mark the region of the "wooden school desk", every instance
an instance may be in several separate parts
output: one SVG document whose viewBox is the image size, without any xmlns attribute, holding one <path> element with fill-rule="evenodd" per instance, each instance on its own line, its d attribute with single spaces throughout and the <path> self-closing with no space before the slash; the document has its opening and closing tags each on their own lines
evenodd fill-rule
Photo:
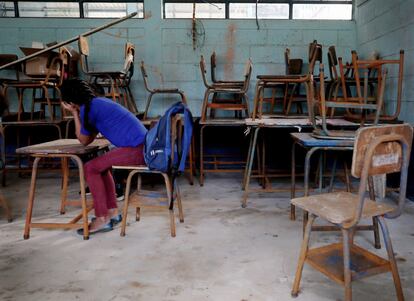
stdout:
<svg viewBox="0 0 414 301">
<path fill-rule="evenodd" d="M 30 227 L 45 228 L 71 229 L 83 227 L 85 240 L 89 239 L 88 222 L 88 212 L 93 208 L 87 206 L 85 188 L 85 184 L 83 164 L 80 156 L 95 155 L 99 150 L 104 150 L 111 144 L 105 139 L 97 139 L 88 146 L 84 146 L 76 139 L 59 139 L 52 141 L 20 148 L 16 150 L 16 153 L 29 155 L 35 158 L 33 163 L 26 218 L 24 234 L 24 239 L 28 239 L 30 234 Z M 31 221 L 34 202 L 38 166 L 39 162 L 43 158 L 62 158 L 62 172 L 63 179 L 61 197 L 61 213 L 64 212 L 64 206 L 69 202 L 66 200 L 67 194 L 69 171 L 69 159 L 73 159 L 77 164 L 79 171 L 79 175 L 81 198 L 82 212 L 79 214 L 68 223 L 32 223 Z M 83 218 L 83 224 L 77 223 Z"/>
</svg>

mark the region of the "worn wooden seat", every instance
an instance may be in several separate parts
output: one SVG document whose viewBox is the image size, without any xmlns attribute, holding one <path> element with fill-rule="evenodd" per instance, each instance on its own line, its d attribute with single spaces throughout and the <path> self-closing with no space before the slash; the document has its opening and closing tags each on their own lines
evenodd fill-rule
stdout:
<svg viewBox="0 0 414 301">
<path fill-rule="evenodd" d="M 393 249 L 385 219 L 398 217 L 401 213 L 404 205 L 407 182 L 408 166 L 413 135 L 413 128 L 407 124 L 395 125 L 366 127 L 358 130 L 355 141 L 352 164 L 352 175 L 360 179 L 359 194 L 343 193 L 334 193 L 315 195 L 291 200 L 292 204 L 310 213 L 309 219 L 307 223 L 301 248 L 299 260 L 292 291 L 292 296 L 298 296 L 299 288 L 303 267 L 305 262 L 335 281 L 345 287 L 345 301 L 352 301 L 352 281 L 384 272 L 392 272 L 398 301 L 403 301 L 404 298 Z M 388 257 L 388 261 L 354 244 L 353 238 L 361 219 L 371 217 L 377 219 L 380 224 Z M 374 175 L 400 172 L 400 184 L 398 206 L 391 206 L 376 203 L 373 185 L 368 185 Z M 318 216 L 335 225 L 342 231 L 342 243 L 336 243 L 309 250 L 309 241 L 313 223 Z M 367 184 L 369 188 L 369 200 L 366 196 Z"/>
<path fill-rule="evenodd" d="M 293 199 L 291 203 L 296 206 L 299 207 L 308 212 L 324 219 L 334 224 L 340 224 L 351 221 L 359 203 L 358 195 L 348 192 L 336 192 L 332 193 L 329 193 Z M 364 202 L 364 206 L 362 210 L 361 218 L 363 219 L 385 214 L 393 211 L 393 207 L 375 202 L 367 198 Z M 339 203 L 338 200 L 342 200 Z"/>
<path fill-rule="evenodd" d="M 150 170 L 147 166 L 113 166 L 112 169 L 117 169 L 130 170 L 127 180 L 126 185 L 123 213 L 123 217 L 120 236 L 125 236 L 128 211 L 129 206 L 136 208 L 136 220 L 139 221 L 141 213 L 141 208 L 146 208 L 165 209 L 169 210 L 170 220 L 170 229 L 172 238 L 176 236 L 176 232 L 174 206 L 176 200 L 179 211 L 179 219 L 181 223 L 184 222 L 184 218 L 180 192 L 176 177 L 169 172 L 162 172 L 154 170 Z M 165 185 L 165 192 L 143 190 L 141 184 L 141 176 L 146 174 L 158 174 L 163 177 Z M 182 127 L 180 116 L 173 116 L 171 123 L 171 137 L 172 149 L 179 148 L 182 146 L 178 146 L 180 133 Z M 132 180 L 135 175 L 138 175 L 138 183 L 136 191 L 131 194 L 131 186 Z M 171 154 L 170 162 L 174 162 L 174 151 Z"/>
</svg>

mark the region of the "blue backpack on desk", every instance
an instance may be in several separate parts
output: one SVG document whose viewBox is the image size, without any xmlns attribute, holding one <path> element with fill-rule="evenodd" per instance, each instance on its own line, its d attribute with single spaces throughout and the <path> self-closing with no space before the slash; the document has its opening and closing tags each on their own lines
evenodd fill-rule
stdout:
<svg viewBox="0 0 414 301">
<path fill-rule="evenodd" d="M 156 124 L 156 125 L 147 132 L 145 140 L 144 153 L 144 157 L 146 164 L 150 170 L 156 170 L 162 172 L 183 172 L 185 168 L 185 162 L 190 147 L 193 127 L 192 114 L 185 104 L 181 102 L 177 102 L 170 107 Z M 173 151 L 171 148 L 171 118 L 177 114 L 184 114 L 184 127 L 181 144 L 181 150 L 179 153 L 176 147 Z M 174 150 L 174 162 L 170 162 L 171 154 Z"/>
</svg>

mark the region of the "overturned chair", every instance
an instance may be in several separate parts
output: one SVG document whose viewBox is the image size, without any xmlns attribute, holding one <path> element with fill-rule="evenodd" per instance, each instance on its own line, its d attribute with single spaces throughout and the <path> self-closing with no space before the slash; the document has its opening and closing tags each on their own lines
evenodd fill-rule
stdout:
<svg viewBox="0 0 414 301">
<path fill-rule="evenodd" d="M 413 132 L 412 127 L 407 124 L 399 125 L 377 126 L 362 128 L 357 133 L 354 148 L 352 164 L 352 175 L 360 179 L 358 194 L 346 192 L 328 193 L 292 199 L 291 203 L 309 213 L 310 217 L 307 223 L 301 248 L 300 255 L 292 291 L 292 296 L 298 296 L 303 267 L 306 262 L 345 288 L 345 301 L 352 301 L 352 289 L 351 282 L 369 276 L 391 271 L 393 277 L 398 300 L 404 300 L 402 289 L 395 258 L 385 218 L 395 218 L 401 215 L 405 200 L 408 168 Z M 361 219 L 377 218 L 381 227 L 388 256 L 388 261 L 354 244 L 354 234 Z M 401 172 L 398 206 L 396 207 L 376 202 L 372 182 L 372 175 L 387 174 Z M 340 229 L 343 237 L 342 242 L 308 250 L 309 242 L 313 223 L 317 217 L 326 220 Z M 366 199 L 366 188 L 369 183 L 369 197 Z"/>
</svg>

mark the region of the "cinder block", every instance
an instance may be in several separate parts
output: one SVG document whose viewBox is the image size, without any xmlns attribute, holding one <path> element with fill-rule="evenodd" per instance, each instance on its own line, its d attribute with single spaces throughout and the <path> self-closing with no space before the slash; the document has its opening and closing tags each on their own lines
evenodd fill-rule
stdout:
<svg viewBox="0 0 414 301">
<path fill-rule="evenodd" d="M 164 28 L 161 31 L 162 46 L 177 45 L 187 45 L 191 46 L 192 44 L 191 32 L 189 30 L 185 29 L 168 29 Z"/>
<path fill-rule="evenodd" d="M 303 45 L 304 43 L 302 30 L 270 30 L 269 28 L 268 33 L 268 43 L 273 45 L 284 46 Z"/>
<path fill-rule="evenodd" d="M 49 43 L 57 40 L 56 35 L 56 31 L 55 29 L 43 28 L 29 28 L 23 27 L 25 28 L 21 28 L 20 27 L 18 40 L 22 45 L 19 46 L 29 46 L 30 48 L 32 41 L 36 41 L 45 43 Z"/>
</svg>

